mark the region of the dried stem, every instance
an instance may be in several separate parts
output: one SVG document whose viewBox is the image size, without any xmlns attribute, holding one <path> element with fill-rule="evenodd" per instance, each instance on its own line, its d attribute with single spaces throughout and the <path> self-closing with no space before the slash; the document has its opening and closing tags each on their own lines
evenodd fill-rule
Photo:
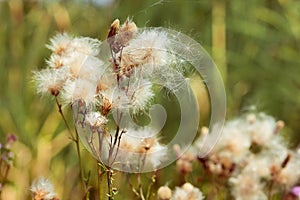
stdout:
<svg viewBox="0 0 300 200">
<path fill-rule="evenodd" d="M 59 101 L 56 95 L 55 97 L 56 102 L 58 109 L 58 110 L 67 128 L 69 134 L 72 140 L 74 141 L 76 140 L 69 125 L 68 124 L 66 119 L 64 115 L 62 110 L 62 106 Z"/>
<path fill-rule="evenodd" d="M 112 185 L 112 171 L 109 166 L 107 169 L 107 178 L 108 194 L 108 200 L 112 200 L 114 199 L 114 195 Z"/>
<path fill-rule="evenodd" d="M 75 125 L 75 137 L 64 115 L 62 110 L 62 106 L 59 101 L 57 97 L 58 96 L 55 96 L 56 104 L 57 104 L 58 110 L 66 126 L 72 141 L 74 141 L 76 146 L 77 154 L 79 163 L 80 171 L 80 176 L 82 184 L 83 189 L 86 194 L 87 192 L 87 186 L 85 181 L 83 169 L 82 165 L 82 161 L 81 156 L 79 142 L 79 136 Z"/>
</svg>

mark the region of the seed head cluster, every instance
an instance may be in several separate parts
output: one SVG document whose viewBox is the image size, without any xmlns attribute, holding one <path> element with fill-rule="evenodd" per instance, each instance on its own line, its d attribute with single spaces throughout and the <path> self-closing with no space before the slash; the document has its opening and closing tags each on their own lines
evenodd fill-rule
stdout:
<svg viewBox="0 0 300 200">
<path fill-rule="evenodd" d="M 158 168 L 167 152 L 166 146 L 160 144 L 159 131 L 153 131 L 153 127 L 141 127 L 125 122 L 130 115 L 137 117 L 141 114 L 147 113 L 156 94 L 155 85 L 159 87 L 166 87 L 170 90 L 175 89 L 184 79 L 181 71 L 173 67 L 174 57 L 170 52 L 170 40 L 167 32 L 159 29 L 139 29 L 132 20 L 128 18 L 123 24 L 117 19 L 111 24 L 106 41 L 101 41 L 92 38 L 72 36 L 66 33 L 60 33 L 53 37 L 46 47 L 53 52 L 47 60 L 47 68 L 34 72 L 33 78 L 36 84 L 37 92 L 41 94 L 50 94 L 65 106 L 71 105 L 74 113 L 75 122 L 80 134 L 80 138 L 88 149 L 99 161 L 104 162 L 109 166 L 118 163 L 123 166 L 127 164 L 129 168 Z M 162 84 L 164 82 L 173 83 L 166 86 Z M 165 76 L 165 82 L 160 78 Z"/>
<path fill-rule="evenodd" d="M 281 121 L 276 121 L 274 118 L 263 113 L 251 113 L 247 115 L 227 122 L 223 129 L 223 134 L 220 140 L 209 155 L 205 157 L 198 157 L 198 159 L 207 172 L 217 175 L 218 177 L 226 179 L 231 187 L 231 195 L 237 199 L 258 199 L 268 199 L 268 194 L 272 194 L 281 187 L 288 191 L 299 183 L 300 179 L 300 156 L 297 150 L 290 150 L 279 133 L 285 124 Z M 195 142 L 194 147 L 199 149 L 203 143 L 203 137 L 201 137 Z M 208 137 L 210 133 L 205 133 Z"/>
</svg>

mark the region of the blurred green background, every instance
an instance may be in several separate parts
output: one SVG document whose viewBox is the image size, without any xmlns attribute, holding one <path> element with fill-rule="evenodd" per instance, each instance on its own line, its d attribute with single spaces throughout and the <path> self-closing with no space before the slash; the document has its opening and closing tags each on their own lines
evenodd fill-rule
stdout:
<svg viewBox="0 0 300 200">
<path fill-rule="evenodd" d="M 249 1 L 233 0 L 215 0 L 211 1 L 201 0 L 163 0 L 159 1 L 147 0 L 133 0 L 123 1 L 119 0 L 103 1 L 97 4 L 92 1 L 64 1 L 0 0 L 0 128 L 0 139 L 3 143 L 6 135 L 11 132 L 17 134 L 18 140 L 14 147 L 17 158 L 9 177 L 12 183 L 4 188 L 3 199 L 29 199 L 29 187 L 32 180 L 41 175 L 48 176 L 55 186 L 59 195 L 63 199 L 68 199 L 70 194 L 75 195 L 81 192 L 78 179 L 78 170 L 75 147 L 69 140 L 63 123 L 59 116 L 53 100 L 49 98 L 42 98 L 35 94 L 34 85 L 31 81 L 32 71 L 45 67 L 45 58 L 50 57 L 50 51 L 45 48 L 45 44 L 49 42 L 49 38 L 61 31 L 65 31 L 75 35 L 87 36 L 104 40 L 110 24 L 115 18 L 119 18 L 122 23 L 129 15 L 139 27 L 150 26 L 161 26 L 183 32 L 201 43 L 216 62 L 224 79 L 228 102 L 227 119 L 255 108 L 259 111 L 263 111 L 286 122 L 285 134 L 292 146 L 296 146 L 300 138 L 300 78 L 300 0 L 253 0 Z M 97 165 L 84 150 L 86 161 L 86 170 Z"/>
</svg>

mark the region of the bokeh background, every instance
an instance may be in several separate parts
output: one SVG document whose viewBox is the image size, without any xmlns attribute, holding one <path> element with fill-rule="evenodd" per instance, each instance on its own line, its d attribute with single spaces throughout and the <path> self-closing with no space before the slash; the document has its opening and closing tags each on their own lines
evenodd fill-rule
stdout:
<svg viewBox="0 0 300 200">
<path fill-rule="evenodd" d="M 227 95 L 227 119 L 231 118 L 253 109 L 264 112 L 285 121 L 284 133 L 291 146 L 297 146 L 300 139 L 300 24 L 300 0 L 252 0 L 247 2 L 239 0 L 215 0 L 211 1 L 199 0 L 155 0 L 130 0 L 126 1 L 116 0 L 89 0 L 66 1 L 0 0 L 0 140 L 3 144 L 8 133 L 13 133 L 17 135 L 19 141 L 12 146 L 16 159 L 9 175 L 10 183 L 3 188 L 2 199 L 30 199 L 29 187 L 33 179 L 42 175 L 50 179 L 61 199 L 77 199 L 81 194 L 80 182 L 78 176 L 79 171 L 75 148 L 68 137 L 65 127 L 58 113 L 53 99 L 36 95 L 33 83 L 31 79 L 32 71 L 46 67 L 45 58 L 50 57 L 50 51 L 46 49 L 45 45 L 54 34 L 64 31 L 76 35 L 86 36 L 104 40 L 111 22 L 117 17 L 122 22 L 131 16 L 139 27 L 150 26 L 161 26 L 183 32 L 198 41 L 214 59 L 223 77 Z M 91 184 L 97 180 L 94 170 L 96 163 L 82 147 L 86 174 L 91 169 Z M 156 186 L 162 185 L 167 181 L 172 182 L 172 171 L 175 166 L 170 166 L 171 173 L 161 172 L 161 178 L 156 182 Z M 115 183 L 121 185 L 119 199 L 127 199 L 121 195 L 131 192 L 126 186 L 126 179 Z M 66 111 L 69 120 L 73 119 L 71 113 Z"/>
</svg>

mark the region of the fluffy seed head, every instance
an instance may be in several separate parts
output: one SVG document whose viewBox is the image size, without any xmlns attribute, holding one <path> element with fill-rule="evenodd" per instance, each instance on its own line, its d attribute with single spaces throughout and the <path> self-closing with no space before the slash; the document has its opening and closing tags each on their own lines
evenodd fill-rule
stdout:
<svg viewBox="0 0 300 200">
<path fill-rule="evenodd" d="M 58 70 L 50 69 L 46 69 L 36 72 L 34 72 L 33 79 L 33 80 L 36 84 L 37 92 L 41 94 L 46 94 L 50 93 L 55 96 L 57 96 L 60 92 L 65 83 L 70 76 L 68 69 L 63 67 L 64 68 L 56 69 Z"/>
<path fill-rule="evenodd" d="M 74 81 L 68 81 L 64 86 L 62 94 L 62 98 L 65 104 L 71 104 L 75 101 L 79 100 L 83 100 L 86 104 L 91 105 L 95 105 L 96 103 L 95 94 L 96 96 L 96 89 L 94 84 L 89 81 L 82 79 L 78 79 Z"/>
<path fill-rule="evenodd" d="M 53 51 L 53 53 L 57 54 L 58 55 L 62 55 L 66 53 L 67 52 L 71 42 L 72 42 L 72 37 L 66 33 L 60 33 L 50 39 L 50 44 L 45 46 L 47 47 L 47 48 Z"/>
<path fill-rule="evenodd" d="M 118 43 L 122 46 L 124 47 L 127 46 L 129 41 L 134 37 L 137 32 L 138 29 L 135 23 L 129 19 L 127 19 L 124 24 L 120 27 L 118 38 Z"/>
<path fill-rule="evenodd" d="M 202 193 L 199 189 L 194 187 L 193 185 L 189 183 L 185 183 L 181 188 L 177 187 L 176 187 L 173 195 L 171 199 L 172 200 L 200 200 L 204 199 L 204 197 Z"/>
<path fill-rule="evenodd" d="M 128 90 L 128 95 L 130 99 L 130 101 L 129 103 L 132 110 L 133 114 L 137 114 L 139 111 L 143 111 L 146 110 L 150 102 L 154 96 L 154 94 L 152 90 L 152 86 L 151 82 L 144 80 L 146 81 L 140 81 L 131 87 L 129 91 Z"/>
<path fill-rule="evenodd" d="M 167 148 L 159 143 L 159 141 L 153 130 L 148 128 L 133 129 L 129 129 L 123 134 L 120 145 L 119 152 L 116 160 L 127 163 L 128 162 L 135 163 L 140 160 L 145 158 L 143 165 L 148 167 L 155 168 L 159 166 L 166 155 L 167 151 Z"/>
<path fill-rule="evenodd" d="M 106 117 L 102 116 L 99 112 L 91 112 L 85 115 L 85 119 L 87 124 L 93 127 L 99 127 L 105 125 L 107 122 L 108 121 Z"/>
<path fill-rule="evenodd" d="M 267 196 L 264 194 L 263 190 L 264 186 L 260 181 L 260 177 L 258 176 L 254 173 L 251 174 L 247 173 L 243 173 L 234 178 L 231 178 L 230 181 L 233 187 L 231 191 L 233 196 L 238 200 L 267 200 Z"/>
<path fill-rule="evenodd" d="M 144 31 L 140 33 L 137 37 L 133 39 L 129 42 L 128 46 L 124 47 L 122 54 L 122 59 L 120 65 L 120 71 L 125 75 L 130 75 L 132 69 L 143 65 L 147 65 L 146 68 L 156 68 L 166 63 L 167 57 L 166 49 L 169 40 L 165 34 L 156 30 L 151 31 Z M 148 70 L 151 74 L 151 70 Z"/>
<path fill-rule="evenodd" d="M 30 191 L 32 192 L 33 198 L 35 200 L 55 200 L 56 198 L 56 193 L 55 193 L 52 185 L 49 180 L 46 179 L 42 177 L 41 179 L 35 180 L 31 186 Z"/>
</svg>

